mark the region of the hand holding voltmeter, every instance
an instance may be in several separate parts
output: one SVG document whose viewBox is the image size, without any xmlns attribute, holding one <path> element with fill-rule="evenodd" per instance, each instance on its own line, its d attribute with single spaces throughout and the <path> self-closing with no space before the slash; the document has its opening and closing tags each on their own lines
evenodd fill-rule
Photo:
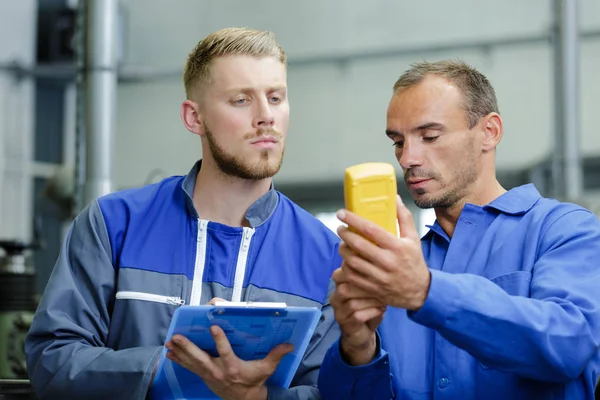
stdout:
<svg viewBox="0 0 600 400">
<path fill-rule="evenodd" d="M 392 165 L 384 163 L 366 163 L 351 167 L 346 170 L 344 182 L 346 209 L 338 211 L 338 218 L 347 225 L 338 227 L 338 233 L 342 241 L 339 250 L 344 264 L 332 274 L 337 286 L 331 298 L 331 303 L 335 311 L 336 319 L 342 330 L 342 353 L 350 364 L 357 365 L 367 363 L 373 358 L 376 347 L 376 330 L 383 317 L 387 306 L 415 310 L 420 308 L 426 299 L 431 276 L 423 257 L 420 241 L 411 213 L 398 196 L 395 171 Z"/>
</svg>

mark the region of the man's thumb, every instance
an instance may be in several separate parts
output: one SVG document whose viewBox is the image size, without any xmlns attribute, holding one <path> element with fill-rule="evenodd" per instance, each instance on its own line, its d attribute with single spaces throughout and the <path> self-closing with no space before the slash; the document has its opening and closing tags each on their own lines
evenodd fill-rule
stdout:
<svg viewBox="0 0 600 400">
<path fill-rule="evenodd" d="M 265 357 L 265 361 L 272 367 L 274 371 L 279 363 L 283 357 L 294 350 L 294 346 L 291 344 L 280 344 L 271 350 L 267 356 Z"/>
</svg>

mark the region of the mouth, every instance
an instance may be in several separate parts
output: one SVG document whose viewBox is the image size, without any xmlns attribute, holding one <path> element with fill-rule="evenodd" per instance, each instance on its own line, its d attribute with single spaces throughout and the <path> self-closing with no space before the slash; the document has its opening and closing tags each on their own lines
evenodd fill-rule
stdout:
<svg viewBox="0 0 600 400">
<path fill-rule="evenodd" d="M 406 181 L 407 185 L 413 188 L 419 188 L 425 186 L 428 182 L 432 180 L 431 178 L 414 178 Z"/>
<path fill-rule="evenodd" d="M 251 142 L 251 145 L 262 148 L 272 148 L 276 146 L 278 142 L 278 141 L 275 137 L 271 136 L 265 136 L 257 139 Z"/>
</svg>

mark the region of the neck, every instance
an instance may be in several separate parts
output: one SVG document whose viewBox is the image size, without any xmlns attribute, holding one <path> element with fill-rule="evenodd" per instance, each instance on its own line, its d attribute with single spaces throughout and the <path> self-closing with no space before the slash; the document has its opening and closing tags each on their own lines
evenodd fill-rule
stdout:
<svg viewBox="0 0 600 400">
<path fill-rule="evenodd" d="M 260 180 L 247 180 L 226 175 L 213 164 L 203 160 L 202 166 L 197 176 L 193 194 L 193 201 L 200 218 L 236 227 L 249 226 L 246 216 L 248 210 L 252 204 L 269 191 L 272 182 L 271 178 Z"/>
<path fill-rule="evenodd" d="M 494 171 L 490 174 L 483 174 L 467 188 L 467 194 L 449 208 L 435 208 L 436 218 L 438 223 L 445 232 L 452 238 L 457 222 L 466 203 L 483 206 L 488 204 L 506 192 L 506 191 L 497 180 Z M 486 182 L 490 183 L 484 184 Z"/>
</svg>

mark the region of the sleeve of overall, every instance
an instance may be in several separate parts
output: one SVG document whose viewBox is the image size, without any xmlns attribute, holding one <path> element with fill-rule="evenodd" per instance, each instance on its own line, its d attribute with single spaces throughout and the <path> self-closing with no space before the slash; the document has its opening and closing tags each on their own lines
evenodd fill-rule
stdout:
<svg viewBox="0 0 600 400">
<path fill-rule="evenodd" d="M 51 276 L 44 292 L 25 343 L 28 369 L 31 383 L 38 397 L 42 399 L 77 398 L 145 399 L 151 378 L 161 347 L 145 347 L 125 349 L 118 351 L 105 347 L 110 323 L 110 312 L 114 300 L 116 275 L 112 260 L 110 243 L 104 220 L 98 202 L 94 200 L 72 223 Z"/>
<path fill-rule="evenodd" d="M 388 400 L 394 397 L 392 388 L 388 354 L 381 348 L 379 335 L 377 333 L 377 355 L 371 363 L 360 366 L 351 366 L 342 359 L 339 339 L 329 348 L 324 358 L 318 382 L 319 390 L 323 400 L 336 399 L 356 399 Z"/>
<path fill-rule="evenodd" d="M 600 229 L 597 217 L 586 210 L 579 209 L 569 212 L 551 222 L 542 235 L 538 250 L 538 259 L 533 268 L 530 286 L 530 298 L 510 295 L 501 288 L 484 277 L 469 274 L 450 274 L 431 269 L 431 284 L 428 297 L 423 307 L 417 312 L 409 312 L 409 316 L 415 321 L 436 330 L 448 340 L 471 354 L 481 362 L 490 367 L 533 379 L 554 382 L 567 382 L 579 376 L 588 362 L 597 352 L 600 341 L 600 291 L 597 286 L 600 281 L 599 255 L 600 243 Z"/>
<path fill-rule="evenodd" d="M 377 355 L 371 363 L 361 366 L 351 366 L 344 361 L 341 355 L 340 344 L 340 329 L 335 320 L 333 308 L 329 305 L 332 320 L 336 328 L 325 350 L 325 354 L 321 356 L 322 363 L 318 372 L 318 392 L 322 399 L 362 399 L 385 400 L 393 398 L 391 382 L 391 374 L 389 366 L 388 355 L 381 347 L 379 334 L 377 332 Z M 336 284 L 331 280 L 328 297 L 332 295 Z M 340 257 L 338 267 L 342 261 Z"/>
</svg>

